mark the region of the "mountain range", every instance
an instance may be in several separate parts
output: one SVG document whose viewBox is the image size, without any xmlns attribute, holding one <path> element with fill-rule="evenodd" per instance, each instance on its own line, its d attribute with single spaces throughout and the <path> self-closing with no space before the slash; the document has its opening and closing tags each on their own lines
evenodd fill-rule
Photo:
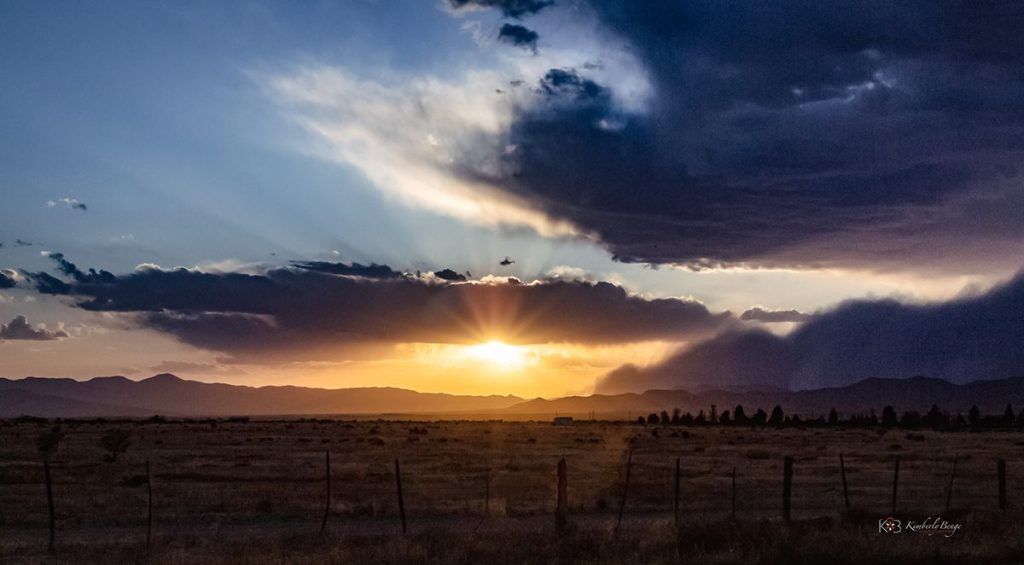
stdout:
<svg viewBox="0 0 1024 565">
<path fill-rule="evenodd" d="M 356 388 L 328 389 L 291 386 L 256 387 L 189 381 L 167 373 L 136 381 L 121 377 L 99 377 L 84 381 L 62 378 L 0 379 L 0 418 L 27 415 L 46 417 L 145 417 L 155 415 L 178 417 L 213 416 L 360 415 L 411 415 L 477 418 L 547 418 L 553 415 L 592 416 L 603 418 L 627 418 L 677 408 L 695 413 L 717 404 L 720 411 L 742 404 L 750 414 L 759 407 L 768 410 L 779 404 L 787 412 L 813 417 L 834 408 L 845 414 L 879 412 L 887 404 L 899 410 L 927 410 L 933 403 L 952 413 L 964 412 L 976 404 L 984 413 L 1001 413 L 1008 402 L 1019 409 L 1024 405 L 1024 377 L 976 381 L 961 385 L 934 378 L 883 379 L 869 378 L 848 386 L 799 391 L 765 390 L 744 391 L 712 390 L 693 393 L 683 390 L 651 390 L 646 392 L 527 400 L 514 396 L 480 396 L 427 393 L 395 388 Z"/>
</svg>

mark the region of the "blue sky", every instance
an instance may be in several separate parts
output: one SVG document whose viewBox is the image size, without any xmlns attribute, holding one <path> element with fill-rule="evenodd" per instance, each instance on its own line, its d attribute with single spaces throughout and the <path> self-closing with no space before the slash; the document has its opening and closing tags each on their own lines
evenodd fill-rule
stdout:
<svg viewBox="0 0 1024 565">
<path fill-rule="evenodd" d="M 6 3 L 0 10 L 0 267 L 52 272 L 53 262 L 41 252 L 60 252 L 78 265 L 124 274 L 142 264 L 256 274 L 300 260 L 378 263 L 409 271 L 453 270 L 532 281 L 552 277 L 611 281 L 639 297 L 695 299 L 717 313 L 757 307 L 814 312 L 853 298 L 897 297 L 906 301 L 941 300 L 1004 280 L 1017 270 L 1022 251 L 1014 208 L 1021 194 L 1013 167 L 1017 104 L 1012 102 L 1015 84 L 964 86 L 940 79 L 960 54 L 923 57 L 914 49 L 942 39 L 925 33 L 914 43 L 885 35 L 886 22 L 858 13 L 881 32 L 837 46 L 813 9 L 781 15 L 790 28 L 768 29 L 758 40 L 806 34 L 762 55 L 742 41 L 719 41 L 761 16 L 743 9 L 666 8 L 663 20 L 705 26 L 689 37 L 652 25 L 651 16 L 596 0 L 530 4 L 534 13 L 510 15 L 500 2 L 390 1 L 353 0 L 345 2 L 260 2 Z M 2 321 L 24 314 L 33 323 L 78 325 L 72 339 L 50 344 L 0 343 L 16 362 L 11 375 L 72 373 L 70 364 L 43 362 L 56 349 L 99 350 L 131 332 L 156 344 L 152 357 L 86 363 L 74 376 L 131 369 L 136 375 L 190 355 L 213 368 L 221 352 L 185 346 L 177 336 L 124 322 L 98 321 L 65 298 L 38 296 L 21 285 L 3 293 Z M 961 63 L 968 72 L 1011 73 L 1016 62 L 980 39 Z M 950 94 L 1012 117 L 998 133 L 969 110 L 944 104 Z M 502 24 L 523 25 L 539 34 L 536 46 L 513 46 L 497 37 Z M 902 128 L 919 136 L 911 147 L 890 142 Z M 265 369 L 261 383 L 295 376 Z M 952 123 L 967 124 L 959 138 L 942 130 Z M 665 338 L 662 353 L 687 341 Z M 576 382 L 556 390 L 583 390 L 587 385 Z M 916 122 L 929 112 L 927 133 Z M 616 359 L 586 377 L 629 359 Z"/>
</svg>

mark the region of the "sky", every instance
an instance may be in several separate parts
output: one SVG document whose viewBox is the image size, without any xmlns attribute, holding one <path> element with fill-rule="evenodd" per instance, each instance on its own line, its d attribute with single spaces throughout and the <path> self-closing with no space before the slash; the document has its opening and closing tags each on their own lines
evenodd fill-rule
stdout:
<svg viewBox="0 0 1024 565">
<path fill-rule="evenodd" d="M 551 396 L 680 387 L 759 386 L 813 389 L 870 377 L 936 376 L 956 381 L 1024 374 L 1013 340 L 1024 336 L 1024 186 L 1020 170 L 1024 136 L 1024 8 L 1002 2 L 663 2 L 656 5 L 599 0 L 352 0 L 331 2 L 8 2 L 0 12 L 0 376 L 144 377 L 163 371 L 203 381 L 332 387 L 385 386 L 458 393 Z"/>
</svg>

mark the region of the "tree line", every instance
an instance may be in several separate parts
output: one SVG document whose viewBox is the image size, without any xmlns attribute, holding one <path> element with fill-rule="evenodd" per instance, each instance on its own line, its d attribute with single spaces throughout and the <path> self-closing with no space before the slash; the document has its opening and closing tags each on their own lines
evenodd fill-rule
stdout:
<svg viewBox="0 0 1024 565">
<path fill-rule="evenodd" d="M 880 417 L 873 409 L 868 414 L 858 413 L 844 417 L 833 407 L 828 414 L 804 419 L 798 414 L 787 415 L 781 406 L 777 405 L 768 413 L 759 406 L 753 415 L 748 415 L 742 405 L 735 406 L 733 410 L 723 410 L 720 414 L 716 405 L 712 404 L 707 414 L 702 408 L 697 415 L 674 408 L 671 413 L 665 410 L 636 418 L 639 425 L 665 425 L 698 426 L 708 425 L 770 427 L 809 426 L 829 426 L 927 428 L 941 430 L 952 430 L 966 428 L 1024 428 L 1024 409 L 1019 413 L 1015 413 L 1011 404 L 1007 404 L 1002 415 L 983 415 L 977 406 L 972 406 L 966 417 L 962 413 L 952 414 L 933 404 L 929 411 L 923 414 L 915 410 L 909 410 L 900 414 L 890 405 L 883 407 Z"/>
</svg>

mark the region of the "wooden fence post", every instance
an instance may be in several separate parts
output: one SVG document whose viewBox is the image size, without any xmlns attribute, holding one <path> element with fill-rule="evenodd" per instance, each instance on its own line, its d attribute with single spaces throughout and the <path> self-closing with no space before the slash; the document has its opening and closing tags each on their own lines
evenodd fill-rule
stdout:
<svg viewBox="0 0 1024 565">
<path fill-rule="evenodd" d="M 325 507 L 320 528 L 319 535 L 323 536 L 326 526 L 331 506 L 331 482 L 330 459 L 330 450 L 325 450 L 325 503 Z"/>
<path fill-rule="evenodd" d="M 677 456 L 675 463 L 674 488 L 674 499 L 673 504 L 674 518 L 674 522 L 677 528 L 679 527 L 680 501 L 680 458 Z"/>
<path fill-rule="evenodd" d="M 557 469 L 557 489 L 556 512 L 556 529 L 561 532 L 566 526 L 567 501 L 567 468 L 565 459 L 563 458 L 558 462 Z"/>
<path fill-rule="evenodd" d="M 953 489 L 953 485 L 957 467 L 958 459 L 954 458 L 950 477 L 947 489 L 947 496 L 946 501 L 945 510 L 948 514 L 951 506 L 951 500 Z"/>
<path fill-rule="evenodd" d="M 407 526 L 401 476 L 399 459 L 396 459 L 394 463 L 397 489 L 398 503 L 403 535 L 407 533 Z"/>
<path fill-rule="evenodd" d="M 627 462 L 623 495 L 621 501 L 615 528 L 614 531 L 614 535 L 617 536 L 624 512 L 627 501 L 630 481 L 632 454 L 632 448 L 630 448 L 627 457 Z"/>
<path fill-rule="evenodd" d="M 786 523 L 790 522 L 791 518 L 791 497 L 792 487 L 793 465 L 793 458 L 787 455 L 784 459 L 784 471 L 783 494 L 783 518 Z"/>
<path fill-rule="evenodd" d="M 848 516 L 850 512 L 850 503 L 848 491 L 847 475 L 846 474 L 844 457 L 842 453 L 839 454 L 841 470 L 842 481 L 845 509 Z"/>
<path fill-rule="evenodd" d="M 1006 463 L 1004 459 L 999 459 L 997 462 L 998 487 L 999 509 L 1005 512 L 1007 505 L 1006 474 Z"/>
<path fill-rule="evenodd" d="M 55 515 L 51 475 L 48 459 L 43 460 L 48 506 L 49 516 L 49 534 L 48 549 L 52 554 L 55 549 Z"/>
<path fill-rule="evenodd" d="M 734 522 L 736 521 L 736 499 L 737 495 L 736 482 L 736 469 L 734 466 L 732 469 L 731 482 L 732 489 L 731 490 L 731 521 Z"/>
<path fill-rule="evenodd" d="M 145 466 L 146 470 L 147 488 L 147 534 L 146 536 L 147 548 L 151 548 L 152 542 L 153 505 L 152 486 L 152 478 L 149 459 L 147 460 Z"/>
<path fill-rule="evenodd" d="M 891 512 L 894 517 L 896 513 L 898 501 L 898 486 L 900 463 L 901 460 L 900 455 L 896 455 L 894 468 L 894 472 L 892 494 L 892 503 Z"/>
</svg>

